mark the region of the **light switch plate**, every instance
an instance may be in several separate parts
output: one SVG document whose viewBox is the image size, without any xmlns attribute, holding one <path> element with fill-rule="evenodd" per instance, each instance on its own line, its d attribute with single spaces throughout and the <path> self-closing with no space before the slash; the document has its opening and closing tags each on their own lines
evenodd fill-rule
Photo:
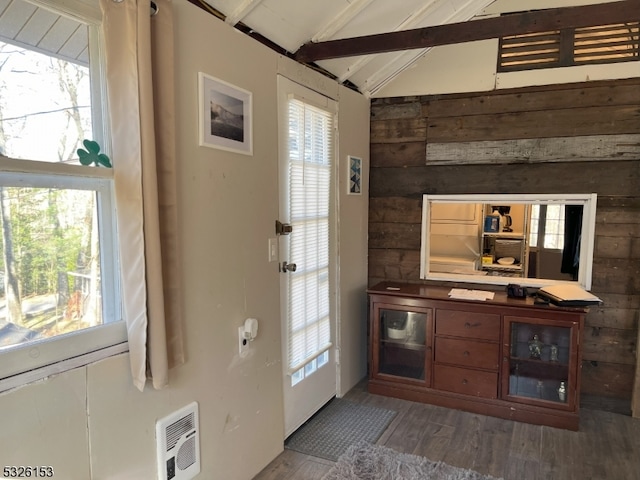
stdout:
<svg viewBox="0 0 640 480">
<path fill-rule="evenodd" d="M 278 242 L 277 238 L 269 238 L 268 241 L 268 261 L 270 262 L 274 262 L 278 261 Z"/>
</svg>

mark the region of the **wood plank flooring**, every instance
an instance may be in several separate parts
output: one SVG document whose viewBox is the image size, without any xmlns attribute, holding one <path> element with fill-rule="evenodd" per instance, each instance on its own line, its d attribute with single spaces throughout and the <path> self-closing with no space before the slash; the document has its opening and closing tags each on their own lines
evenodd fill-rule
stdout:
<svg viewBox="0 0 640 480">
<path fill-rule="evenodd" d="M 640 480 L 640 420 L 614 413 L 581 408 L 580 431 L 574 432 L 549 427 L 532 425 L 371 394 L 367 393 L 367 384 L 364 380 L 344 397 L 351 401 L 396 410 L 398 414 L 377 443 L 399 451 L 423 456 L 435 461 L 441 460 L 447 463 L 510 480 Z M 253 479 L 255 480 L 320 480 L 334 462 L 286 450 Z"/>
</svg>

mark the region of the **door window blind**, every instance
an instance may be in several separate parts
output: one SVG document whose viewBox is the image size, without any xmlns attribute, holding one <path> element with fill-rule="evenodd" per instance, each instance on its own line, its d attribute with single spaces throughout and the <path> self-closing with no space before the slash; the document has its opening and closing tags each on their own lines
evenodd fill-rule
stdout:
<svg viewBox="0 0 640 480">
<path fill-rule="evenodd" d="M 289 194 L 290 221 L 294 232 L 289 236 L 291 261 L 297 265 L 296 272 L 289 272 L 288 299 L 288 371 L 292 374 L 327 350 L 331 345 L 330 317 L 329 252 L 329 225 L 331 181 L 331 163 L 333 152 L 333 115 L 329 112 L 291 97 L 288 104 Z"/>
</svg>

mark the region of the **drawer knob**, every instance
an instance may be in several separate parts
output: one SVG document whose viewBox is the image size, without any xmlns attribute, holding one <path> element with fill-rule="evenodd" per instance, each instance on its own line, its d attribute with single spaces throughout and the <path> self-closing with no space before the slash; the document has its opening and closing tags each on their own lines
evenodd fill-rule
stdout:
<svg viewBox="0 0 640 480">
<path fill-rule="evenodd" d="M 469 351 L 464 351 L 463 354 L 466 358 L 467 357 L 469 356 Z"/>
<path fill-rule="evenodd" d="M 466 385 L 468 383 L 467 379 L 463 379 L 462 382 L 462 384 Z"/>
<path fill-rule="evenodd" d="M 465 322 L 464 327 L 465 325 L 465 328 L 477 327 L 481 325 L 481 323 L 475 323 L 473 324 L 469 322 Z"/>
</svg>

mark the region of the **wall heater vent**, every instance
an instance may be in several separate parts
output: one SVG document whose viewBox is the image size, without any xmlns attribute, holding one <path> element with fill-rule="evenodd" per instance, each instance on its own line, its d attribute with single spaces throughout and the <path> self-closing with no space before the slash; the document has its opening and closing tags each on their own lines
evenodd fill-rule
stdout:
<svg viewBox="0 0 640 480">
<path fill-rule="evenodd" d="M 158 480 L 190 480 L 200 473 L 200 466 L 198 404 L 194 402 L 157 421 L 156 428 L 158 475 Z"/>
</svg>

